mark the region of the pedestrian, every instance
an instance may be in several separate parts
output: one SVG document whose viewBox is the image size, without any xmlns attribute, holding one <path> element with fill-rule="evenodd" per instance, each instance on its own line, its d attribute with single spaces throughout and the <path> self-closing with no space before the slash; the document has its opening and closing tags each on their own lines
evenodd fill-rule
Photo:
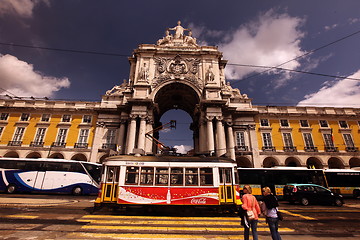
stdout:
<svg viewBox="0 0 360 240">
<path fill-rule="evenodd" d="M 242 209 L 245 210 L 244 225 L 244 238 L 245 240 L 249 240 L 249 233 L 251 227 L 252 232 L 253 240 L 258 240 L 257 226 L 258 222 L 258 218 L 261 212 L 260 207 L 256 199 L 252 194 L 252 190 L 250 186 L 246 184 L 243 188 L 243 192 L 244 194 L 242 198 Z"/>
<path fill-rule="evenodd" d="M 261 209 L 266 218 L 266 221 L 268 224 L 271 234 L 273 240 L 281 240 L 281 237 L 278 231 L 278 226 L 279 218 L 280 214 L 278 212 L 278 208 L 279 204 L 277 199 L 272 193 L 270 188 L 265 186 L 262 190 L 263 194 L 263 202 L 261 205 Z"/>
</svg>

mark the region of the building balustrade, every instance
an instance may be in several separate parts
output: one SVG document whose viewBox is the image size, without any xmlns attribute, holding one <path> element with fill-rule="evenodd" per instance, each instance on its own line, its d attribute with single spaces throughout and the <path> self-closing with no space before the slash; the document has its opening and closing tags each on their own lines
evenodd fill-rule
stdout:
<svg viewBox="0 0 360 240">
<path fill-rule="evenodd" d="M 276 151 L 275 147 L 271 146 L 265 146 L 261 148 L 263 149 L 261 150 L 266 151 L 271 151 L 275 152 Z"/>
<path fill-rule="evenodd" d="M 36 141 L 34 141 L 30 143 L 30 147 L 43 147 L 44 146 L 44 142 Z"/>
<path fill-rule="evenodd" d="M 8 146 L 21 146 L 22 145 L 22 141 L 9 141 L 8 144 Z"/>
<path fill-rule="evenodd" d="M 305 152 L 318 152 L 318 151 L 317 147 L 311 146 L 306 146 L 308 147 L 304 147 Z"/>
<path fill-rule="evenodd" d="M 328 152 L 338 152 L 338 147 L 329 146 L 325 146 L 325 151 Z"/>
<path fill-rule="evenodd" d="M 346 151 L 349 152 L 358 152 L 359 151 L 358 147 L 346 147 Z"/>
<path fill-rule="evenodd" d="M 245 152 L 249 151 L 249 150 L 248 146 L 236 146 L 235 150 L 238 152 Z"/>
<path fill-rule="evenodd" d="M 102 145 L 102 149 L 110 149 L 116 151 L 116 144 L 103 143 Z"/>
<path fill-rule="evenodd" d="M 297 152 L 297 148 L 294 146 L 284 146 L 284 151 L 287 152 Z"/>
<path fill-rule="evenodd" d="M 88 143 L 75 143 L 74 146 L 74 148 L 88 148 Z"/>
<path fill-rule="evenodd" d="M 53 142 L 51 146 L 52 147 L 60 147 L 65 148 L 66 144 L 65 142 Z"/>
</svg>

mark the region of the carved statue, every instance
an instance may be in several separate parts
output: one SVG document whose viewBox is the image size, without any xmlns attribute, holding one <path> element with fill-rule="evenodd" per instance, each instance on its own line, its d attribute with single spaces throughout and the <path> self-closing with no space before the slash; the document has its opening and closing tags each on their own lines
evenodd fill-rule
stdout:
<svg viewBox="0 0 360 240">
<path fill-rule="evenodd" d="M 146 65 L 146 63 L 144 63 L 144 64 L 141 68 L 139 72 L 138 80 L 141 81 L 146 81 L 147 83 L 149 76 L 149 71 Z"/>
<path fill-rule="evenodd" d="M 177 24 L 179 24 L 175 27 L 167 29 L 169 30 L 173 30 L 175 31 L 174 38 L 177 39 L 182 39 L 184 36 L 184 32 L 185 30 L 189 31 L 189 29 L 186 29 L 181 26 L 181 21 L 178 21 Z"/>
<path fill-rule="evenodd" d="M 205 76 L 206 80 L 206 82 L 213 82 L 215 78 L 215 76 L 213 72 L 212 71 L 212 65 L 210 65 L 207 71 Z"/>
<path fill-rule="evenodd" d="M 187 43 L 189 45 L 197 45 L 196 42 L 196 38 L 193 38 L 192 36 L 192 32 L 190 29 L 187 37 L 186 35 L 184 40 L 186 44 Z"/>
<path fill-rule="evenodd" d="M 110 90 L 106 91 L 106 95 L 113 95 L 120 92 L 124 90 L 128 87 L 128 84 L 124 78 L 124 82 L 120 85 L 116 85 Z"/>
</svg>

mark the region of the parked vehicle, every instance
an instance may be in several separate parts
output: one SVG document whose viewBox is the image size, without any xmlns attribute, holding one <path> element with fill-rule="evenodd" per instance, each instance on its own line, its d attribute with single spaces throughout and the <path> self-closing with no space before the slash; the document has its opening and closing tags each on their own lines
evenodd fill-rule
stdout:
<svg viewBox="0 0 360 240">
<path fill-rule="evenodd" d="M 339 206 L 339 207 L 343 205 L 344 201 L 343 200 L 343 196 L 333 192 L 330 190 L 321 186 L 314 184 L 288 184 L 283 188 L 284 196 L 284 200 L 288 201 L 292 203 L 298 202 L 305 206 L 312 204 L 327 204 Z"/>
</svg>

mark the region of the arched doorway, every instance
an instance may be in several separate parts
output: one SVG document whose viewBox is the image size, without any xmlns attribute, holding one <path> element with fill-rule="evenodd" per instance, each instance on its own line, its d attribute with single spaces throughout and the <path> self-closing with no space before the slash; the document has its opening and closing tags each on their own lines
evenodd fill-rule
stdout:
<svg viewBox="0 0 360 240">
<path fill-rule="evenodd" d="M 194 148 L 197 152 L 199 148 L 198 138 L 199 134 L 199 130 L 197 126 L 199 120 L 200 114 L 196 113 L 197 106 L 200 100 L 198 92 L 189 84 L 174 82 L 169 83 L 161 86 L 155 94 L 154 101 L 156 103 L 157 107 L 154 113 L 155 126 L 160 126 L 172 120 L 176 120 L 176 129 L 158 133 L 154 133 L 154 137 L 157 138 L 166 145 L 176 147 L 178 148 L 178 153 L 185 153 Z"/>
<path fill-rule="evenodd" d="M 263 167 L 265 168 L 269 168 L 274 167 L 279 165 L 278 161 L 274 158 L 272 157 L 268 157 L 264 159 L 263 163 Z"/>
<path fill-rule="evenodd" d="M 41 158 L 41 154 L 37 152 L 33 152 L 29 154 L 25 157 L 30 158 L 35 158 L 33 159 Z"/>
<path fill-rule="evenodd" d="M 71 160 L 82 161 L 87 161 L 87 159 L 85 155 L 83 154 L 75 154 L 71 159 Z"/>
<path fill-rule="evenodd" d="M 300 167 L 301 165 L 300 161 L 297 159 L 293 157 L 288 157 L 285 162 L 285 165 L 289 167 Z"/>
<path fill-rule="evenodd" d="M 350 168 L 359 167 L 360 167 L 360 158 L 357 158 L 353 157 L 355 158 L 351 158 L 349 161 Z"/>
<path fill-rule="evenodd" d="M 54 153 L 50 155 L 49 158 L 60 159 L 64 159 L 64 156 L 60 153 Z"/>
<path fill-rule="evenodd" d="M 307 168 L 313 169 L 311 168 L 318 169 L 322 169 L 323 167 L 323 165 L 319 159 L 315 157 L 310 157 L 309 159 L 308 157 L 306 164 Z"/>
<path fill-rule="evenodd" d="M 331 157 L 328 161 L 328 165 L 329 169 L 343 169 L 345 168 L 343 163 L 340 159 L 335 157 Z"/>
<path fill-rule="evenodd" d="M 253 166 L 251 162 L 248 158 L 244 157 L 240 157 L 236 158 L 237 165 L 238 167 L 247 168 L 252 168 Z"/>
<path fill-rule="evenodd" d="M 7 153 L 3 156 L 6 157 L 15 158 L 19 158 L 19 156 L 17 152 L 13 151 Z"/>
</svg>

